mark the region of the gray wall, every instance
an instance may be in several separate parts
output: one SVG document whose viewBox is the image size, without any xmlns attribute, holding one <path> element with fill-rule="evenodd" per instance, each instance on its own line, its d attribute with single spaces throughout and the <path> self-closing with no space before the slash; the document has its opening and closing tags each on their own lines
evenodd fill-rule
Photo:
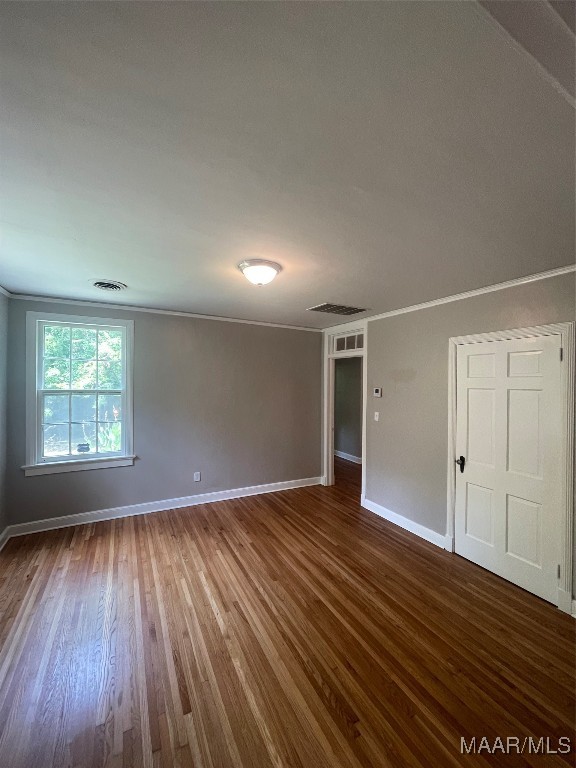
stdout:
<svg viewBox="0 0 576 768">
<path fill-rule="evenodd" d="M 379 421 L 373 422 L 374 402 L 368 400 L 366 498 L 439 533 L 446 532 L 446 466 L 448 447 L 448 339 L 454 336 L 574 320 L 576 315 L 575 280 L 573 273 L 368 323 L 368 391 L 377 386 L 383 386 L 382 399 L 378 401 Z"/>
<path fill-rule="evenodd" d="M 6 412 L 7 365 L 8 323 L 8 307 L 9 299 L 4 295 L 0 293 L 0 533 L 3 531 L 7 523 L 7 519 L 5 499 L 5 479 L 6 457 Z"/>
<path fill-rule="evenodd" d="M 362 358 L 345 358 L 335 360 L 334 428 L 334 449 L 361 458 L 362 456 Z"/>
<path fill-rule="evenodd" d="M 52 303 L 10 300 L 8 409 L 7 505 L 10 524 L 57 516 L 254 485 L 320 476 L 321 333 L 139 312 L 132 312 Z M 134 435 L 137 460 L 134 466 L 31 477 L 25 477 L 21 467 L 25 461 L 25 312 L 34 311 L 134 319 L 135 326 L 134 395 Z M 192 482 L 193 471 L 202 471 L 202 482 Z"/>
<path fill-rule="evenodd" d="M 372 398 L 368 400 L 366 498 L 437 532 L 446 533 L 446 466 L 448 447 L 448 341 L 449 337 L 572 320 L 576 317 L 574 273 L 391 317 L 368 323 L 368 362 L 367 385 L 369 393 L 376 386 L 383 387 L 382 398 L 378 400 L 379 422 L 374 422 L 372 415 L 376 407 Z"/>
</svg>

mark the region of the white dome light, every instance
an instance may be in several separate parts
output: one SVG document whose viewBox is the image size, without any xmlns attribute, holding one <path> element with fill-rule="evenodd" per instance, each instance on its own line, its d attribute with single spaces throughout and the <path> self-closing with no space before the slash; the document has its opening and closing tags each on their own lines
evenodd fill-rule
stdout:
<svg viewBox="0 0 576 768">
<path fill-rule="evenodd" d="M 270 283 L 282 269 L 280 265 L 274 262 L 258 259 L 244 260 L 237 266 L 249 281 L 256 285 L 264 285 Z"/>
</svg>

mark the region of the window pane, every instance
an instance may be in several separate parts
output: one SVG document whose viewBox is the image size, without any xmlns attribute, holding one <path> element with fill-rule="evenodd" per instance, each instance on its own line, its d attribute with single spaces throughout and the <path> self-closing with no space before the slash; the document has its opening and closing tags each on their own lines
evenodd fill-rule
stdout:
<svg viewBox="0 0 576 768">
<path fill-rule="evenodd" d="M 80 317 L 71 317 L 60 322 L 47 318 L 39 322 L 37 342 L 41 366 L 38 377 L 39 412 L 40 446 L 34 446 L 35 461 L 58 459 L 65 462 L 72 459 L 94 458 L 100 454 L 120 456 L 126 447 L 123 419 L 124 390 L 131 382 L 125 363 L 127 336 L 123 323 L 106 325 Z"/>
<path fill-rule="evenodd" d="M 355 349 L 356 338 L 357 337 L 353 335 L 351 336 L 346 337 L 346 350 L 351 350 Z"/>
<path fill-rule="evenodd" d="M 122 362 L 104 362 L 98 361 L 98 389 L 109 389 L 118 390 L 122 389 Z"/>
<path fill-rule="evenodd" d="M 57 357 L 68 358 L 70 355 L 70 327 L 66 326 L 57 325 L 55 326 L 44 326 L 44 342 L 43 357 Z"/>
<path fill-rule="evenodd" d="M 90 394 L 88 395 L 72 395 L 71 412 L 71 421 L 76 422 L 92 422 L 96 421 L 96 394 Z"/>
<path fill-rule="evenodd" d="M 363 334 L 359 334 L 356 338 L 356 348 L 358 349 L 362 349 L 363 347 Z"/>
<path fill-rule="evenodd" d="M 82 359 L 87 360 L 96 358 L 96 329 L 78 328 L 76 327 L 72 329 L 72 337 L 71 346 L 73 359 Z"/>
<path fill-rule="evenodd" d="M 62 395 L 48 395 L 44 396 L 43 423 L 51 424 L 66 423 L 69 421 L 69 394 Z"/>
<path fill-rule="evenodd" d="M 96 360 L 82 362 L 74 360 L 72 362 L 72 378 L 71 389 L 97 389 L 96 372 Z"/>
<path fill-rule="evenodd" d="M 71 424 L 71 449 L 72 454 L 79 455 L 92 454 L 96 452 L 96 423 L 86 423 L 82 424 Z"/>
<path fill-rule="evenodd" d="M 336 339 L 336 351 L 341 351 L 345 350 L 345 337 L 341 337 Z"/>
<path fill-rule="evenodd" d="M 44 389 L 70 389 L 70 364 L 69 360 L 57 359 L 44 359 Z"/>
<path fill-rule="evenodd" d="M 43 427 L 43 457 L 50 457 L 66 455 L 70 454 L 69 445 L 69 425 L 48 425 Z"/>
<path fill-rule="evenodd" d="M 104 360 L 121 360 L 122 354 L 122 339 L 123 333 L 119 330 L 106 330 L 100 329 L 98 332 L 98 358 Z"/>
<path fill-rule="evenodd" d="M 122 399 L 120 395 L 100 395 L 98 399 L 98 421 L 111 422 L 119 421 L 122 419 L 121 408 L 121 403 Z"/>
<path fill-rule="evenodd" d="M 121 452 L 122 446 L 122 426 L 121 422 L 117 422 L 113 423 L 98 423 L 98 449 L 100 453 L 113 452 Z"/>
</svg>

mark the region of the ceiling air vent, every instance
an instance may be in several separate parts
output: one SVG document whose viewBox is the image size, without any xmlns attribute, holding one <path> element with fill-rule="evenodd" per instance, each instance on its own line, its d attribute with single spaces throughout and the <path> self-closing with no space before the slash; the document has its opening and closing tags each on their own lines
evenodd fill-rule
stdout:
<svg viewBox="0 0 576 768">
<path fill-rule="evenodd" d="M 313 311 L 339 315 L 353 315 L 367 311 L 367 309 L 329 303 L 324 303 L 307 309 L 307 311 Z"/>
<path fill-rule="evenodd" d="M 93 286 L 101 290 L 108 291 L 120 291 L 126 289 L 127 285 L 121 282 L 112 280 L 93 280 Z"/>
</svg>

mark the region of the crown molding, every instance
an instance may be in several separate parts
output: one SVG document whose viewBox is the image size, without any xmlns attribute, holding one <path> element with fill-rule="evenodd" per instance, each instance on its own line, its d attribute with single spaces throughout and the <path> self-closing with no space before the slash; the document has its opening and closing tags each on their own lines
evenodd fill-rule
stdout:
<svg viewBox="0 0 576 768">
<path fill-rule="evenodd" d="M 138 312 L 216 321 L 236 323 L 293 330 L 321 333 L 332 333 L 355 326 L 361 326 L 365 327 L 368 322 L 433 307 L 452 302 L 457 301 L 492 292 L 526 284 L 571 273 L 576 272 L 576 263 L 566 266 L 542 272 L 429 301 L 362 318 L 355 321 L 330 326 L 323 329 L 278 324 L 177 311 L 110 303 L 13 293 L 0 286 L 0 293 L 11 299 L 82 306 L 108 309 L 112 308 L 123 311 Z"/>
<path fill-rule="evenodd" d="M 322 329 L 248 320 L 192 313 L 182 311 L 170 310 L 102 302 L 97 302 L 59 297 L 49 297 L 36 295 L 12 293 L 0 286 L 0 293 L 11 299 L 27 301 L 62 304 L 117 310 L 121 311 L 138 312 L 190 318 L 196 319 L 253 325 L 283 329 L 321 333 Z"/>
<path fill-rule="evenodd" d="M 393 310 L 364 318 L 362 322 L 369 322 L 407 313 L 430 308 L 444 304 L 462 300 L 492 292 L 507 289 L 554 277 L 576 272 L 576 264 L 566 266 L 488 286 L 410 306 Z M 334 333 L 341 329 L 343 325 L 336 325 L 323 329 L 325 332 Z"/>
</svg>

